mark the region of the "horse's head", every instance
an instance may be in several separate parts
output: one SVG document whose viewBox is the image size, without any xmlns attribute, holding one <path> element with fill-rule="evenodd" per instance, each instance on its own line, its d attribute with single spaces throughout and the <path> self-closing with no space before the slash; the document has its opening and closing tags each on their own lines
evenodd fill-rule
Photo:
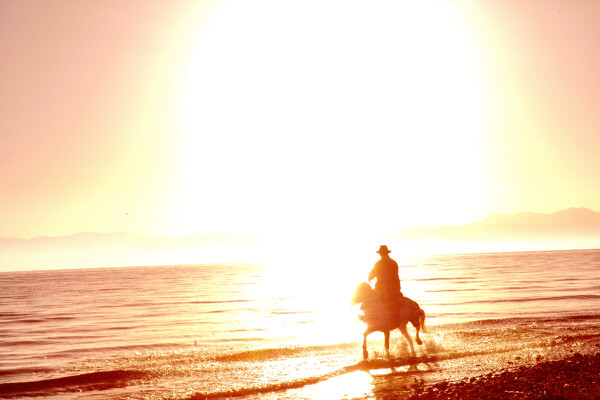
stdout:
<svg viewBox="0 0 600 400">
<path fill-rule="evenodd" d="M 373 290 L 369 284 L 369 283 L 365 282 L 361 282 L 357 287 L 355 290 L 351 301 L 351 305 L 353 306 L 357 304 L 362 303 L 372 294 Z"/>
</svg>

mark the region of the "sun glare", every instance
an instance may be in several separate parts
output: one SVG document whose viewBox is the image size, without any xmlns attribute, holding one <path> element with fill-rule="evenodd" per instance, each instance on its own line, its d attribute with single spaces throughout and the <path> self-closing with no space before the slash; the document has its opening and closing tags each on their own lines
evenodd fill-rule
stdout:
<svg viewBox="0 0 600 400">
<path fill-rule="evenodd" d="M 180 188 L 174 208 L 175 232 L 181 235 L 198 231 L 299 232 L 307 236 L 317 228 L 341 232 L 349 229 L 369 232 L 418 224 L 461 223 L 478 215 L 486 188 L 481 167 L 484 148 L 480 131 L 485 112 L 478 63 L 471 37 L 457 9 L 442 1 L 406 2 L 313 2 L 233 1 L 220 3 L 199 33 L 190 51 L 183 91 L 180 128 Z"/>
<path fill-rule="evenodd" d="M 356 310 L 351 308 L 350 303 L 353 290 L 357 283 L 364 279 L 361 268 L 339 256 L 344 250 L 331 248 L 328 254 L 321 252 L 318 259 L 304 257 L 300 254 L 289 253 L 286 257 L 281 257 L 276 262 L 274 257 L 267 266 L 261 285 L 258 289 L 261 295 L 269 298 L 286 299 L 281 306 L 290 312 L 305 313 L 310 312 L 312 325 L 296 325 L 294 335 L 301 337 L 304 344 L 322 343 L 327 341 L 336 342 L 340 340 L 353 341 L 362 328 L 356 316 Z M 273 326 L 270 332 L 275 335 L 280 334 L 277 326 Z M 306 328 L 306 332 L 301 333 L 297 331 Z"/>
</svg>

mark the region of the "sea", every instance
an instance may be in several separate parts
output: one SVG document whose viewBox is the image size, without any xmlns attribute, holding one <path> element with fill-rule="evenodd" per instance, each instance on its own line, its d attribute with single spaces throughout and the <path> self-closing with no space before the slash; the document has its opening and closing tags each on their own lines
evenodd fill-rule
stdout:
<svg viewBox="0 0 600 400">
<path fill-rule="evenodd" d="M 348 272 L 348 266 L 332 263 L 316 268 L 270 264 L 226 264 L 50 270 L 0 273 L 0 399 L 190 399 L 369 399 L 402 398 L 423 387 L 444 380 L 456 380 L 581 353 L 599 351 L 600 341 L 600 250 L 553 251 L 421 256 L 399 262 L 403 294 L 417 301 L 426 314 L 426 333 L 421 333 L 423 345 L 416 345 L 414 354 L 399 331 L 392 333 L 390 356 L 385 356 L 381 332 L 368 336 L 369 359 L 364 360 L 361 348 L 365 325 L 358 319 L 359 307 L 349 303 L 355 286 L 366 277 L 374 262 Z M 415 330 L 409 324 L 409 333 L 414 336 Z"/>
</svg>

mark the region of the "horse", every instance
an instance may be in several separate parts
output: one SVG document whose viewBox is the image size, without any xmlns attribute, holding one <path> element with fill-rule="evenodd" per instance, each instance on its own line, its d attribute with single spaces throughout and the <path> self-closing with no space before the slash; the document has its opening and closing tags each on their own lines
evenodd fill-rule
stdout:
<svg viewBox="0 0 600 400">
<path fill-rule="evenodd" d="M 407 328 L 407 323 L 410 322 L 416 329 L 416 335 L 415 339 L 418 345 L 423 345 L 419 335 L 420 330 L 425 331 L 425 313 L 416 302 L 406 297 L 399 297 L 399 307 L 390 310 L 389 305 L 385 303 L 370 285 L 366 282 L 361 282 L 355 290 L 352 300 L 352 306 L 362 303 L 361 308 L 365 314 L 358 317 L 368 325 L 363 336 L 363 358 L 368 359 L 367 342 L 367 338 L 369 334 L 378 331 L 383 332 L 385 337 L 385 352 L 386 358 L 389 358 L 389 344 L 390 332 L 395 329 L 399 329 L 410 345 L 412 356 L 416 355 L 412 339 L 408 333 Z"/>
</svg>

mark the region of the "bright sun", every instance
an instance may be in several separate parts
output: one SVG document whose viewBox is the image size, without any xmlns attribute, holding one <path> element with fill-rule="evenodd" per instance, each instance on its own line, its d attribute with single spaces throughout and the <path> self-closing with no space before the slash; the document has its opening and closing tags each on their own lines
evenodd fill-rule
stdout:
<svg viewBox="0 0 600 400">
<path fill-rule="evenodd" d="M 439 1 L 405 2 L 306 1 L 292 2 L 268 1 L 221 1 L 198 33 L 197 40 L 190 51 L 182 101 L 180 132 L 181 183 L 173 209 L 174 233 L 180 235 L 201 231 L 285 232 L 297 236 L 320 232 L 376 231 L 420 224 L 460 223 L 478 214 L 486 188 L 481 167 L 485 146 L 480 131 L 485 115 L 479 64 L 472 39 L 453 5 Z"/>
</svg>

